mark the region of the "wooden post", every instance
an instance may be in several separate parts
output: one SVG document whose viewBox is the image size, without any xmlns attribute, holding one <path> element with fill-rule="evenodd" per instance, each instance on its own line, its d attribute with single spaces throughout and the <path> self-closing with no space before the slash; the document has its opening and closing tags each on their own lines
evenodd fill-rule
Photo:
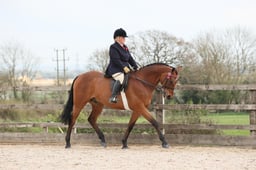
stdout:
<svg viewBox="0 0 256 170">
<path fill-rule="evenodd" d="M 250 113 L 250 125 L 256 125 L 256 110 L 252 110 Z M 255 90 L 251 90 L 249 95 L 250 95 L 250 100 L 248 101 L 251 101 L 251 104 L 256 104 L 256 92 Z M 254 130 L 250 130 L 250 132 L 251 136 L 252 136 L 256 135 L 256 131 Z"/>
<path fill-rule="evenodd" d="M 155 112 L 156 116 L 156 119 L 159 124 L 162 128 L 161 129 L 164 135 L 165 133 L 165 131 L 163 127 L 164 121 L 164 116 L 165 118 L 164 111 L 162 108 L 158 108 L 157 110 L 156 108 L 156 114 Z M 155 92 L 156 96 L 156 104 L 164 104 L 164 99 L 162 93 L 159 91 L 157 91 Z"/>
<path fill-rule="evenodd" d="M 250 125 L 256 125 L 256 111 L 251 111 L 250 114 Z M 254 130 L 250 130 L 250 132 L 251 136 L 252 136 L 256 135 L 256 131 Z"/>
<path fill-rule="evenodd" d="M 44 126 L 45 132 L 46 133 L 50 132 L 49 131 L 48 126 L 46 126 L 45 128 Z"/>
<path fill-rule="evenodd" d="M 73 133 L 76 134 L 77 134 L 77 128 L 75 126 L 73 129 Z"/>
</svg>

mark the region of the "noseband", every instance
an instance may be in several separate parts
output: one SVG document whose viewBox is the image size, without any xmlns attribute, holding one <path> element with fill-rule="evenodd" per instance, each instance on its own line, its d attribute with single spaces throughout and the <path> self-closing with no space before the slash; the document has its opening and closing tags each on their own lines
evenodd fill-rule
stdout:
<svg viewBox="0 0 256 170">
<path fill-rule="evenodd" d="M 162 88 L 165 89 L 174 90 L 174 87 L 172 87 L 172 83 L 173 85 L 174 83 L 172 79 L 172 77 L 176 77 L 174 75 L 173 76 L 171 72 L 168 72 L 168 73 L 165 79 L 164 80 L 163 85 L 162 83 Z M 175 79 L 176 82 L 177 78 L 177 76 Z"/>
</svg>

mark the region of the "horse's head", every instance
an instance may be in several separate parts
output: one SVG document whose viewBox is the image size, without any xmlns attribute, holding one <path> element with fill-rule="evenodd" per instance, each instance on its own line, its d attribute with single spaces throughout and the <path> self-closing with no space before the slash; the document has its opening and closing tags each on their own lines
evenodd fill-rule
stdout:
<svg viewBox="0 0 256 170">
<path fill-rule="evenodd" d="M 170 68 L 172 69 L 168 72 L 163 73 L 160 78 L 160 82 L 162 85 L 163 90 L 164 94 L 164 95 L 167 99 L 171 99 L 171 98 L 174 94 L 174 90 L 177 82 L 179 78 L 179 74 L 178 76 L 179 71 L 183 68 L 179 66 L 180 67 L 174 68 Z"/>
<path fill-rule="evenodd" d="M 151 89 L 161 89 L 167 99 L 170 99 L 174 94 L 174 89 L 179 78 L 178 72 L 183 68 L 180 66 L 176 68 L 171 67 L 168 65 L 164 63 L 154 63 L 145 66 L 141 68 L 138 72 L 134 73 L 135 74 L 134 78 L 137 80 L 138 80 L 144 84 L 145 85 L 151 87 Z M 156 85 L 158 85 L 159 82 L 161 85 L 160 87 Z"/>
</svg>

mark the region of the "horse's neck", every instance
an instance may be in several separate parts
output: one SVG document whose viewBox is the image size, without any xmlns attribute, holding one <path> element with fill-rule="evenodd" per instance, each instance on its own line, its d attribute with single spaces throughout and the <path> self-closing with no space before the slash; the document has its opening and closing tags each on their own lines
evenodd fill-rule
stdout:
<svg viewBox="0 0 256 170">
<path fill-rule="evenodd" d="M 159 82 L 161 74 L 165 71 L 161 71 L 160 69 L 155 68 L 153 69 L 148 69 L 144 71 L 143 71 L 139 74 L 140 76 L 141 77 L 145 80 L 153 84 L 157 85 Z"/>
</svg>

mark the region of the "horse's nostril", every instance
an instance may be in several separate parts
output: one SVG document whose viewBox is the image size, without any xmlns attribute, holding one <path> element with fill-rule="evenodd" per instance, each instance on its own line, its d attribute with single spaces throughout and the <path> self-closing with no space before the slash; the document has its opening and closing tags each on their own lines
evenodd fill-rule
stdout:
<svg viewBox="0 0 256 170">
<path fill-rule="evenodd" d="M 171 99 L 171 95 L 168 95 L 167 98 L 169 101 Z"/>
</svg>

